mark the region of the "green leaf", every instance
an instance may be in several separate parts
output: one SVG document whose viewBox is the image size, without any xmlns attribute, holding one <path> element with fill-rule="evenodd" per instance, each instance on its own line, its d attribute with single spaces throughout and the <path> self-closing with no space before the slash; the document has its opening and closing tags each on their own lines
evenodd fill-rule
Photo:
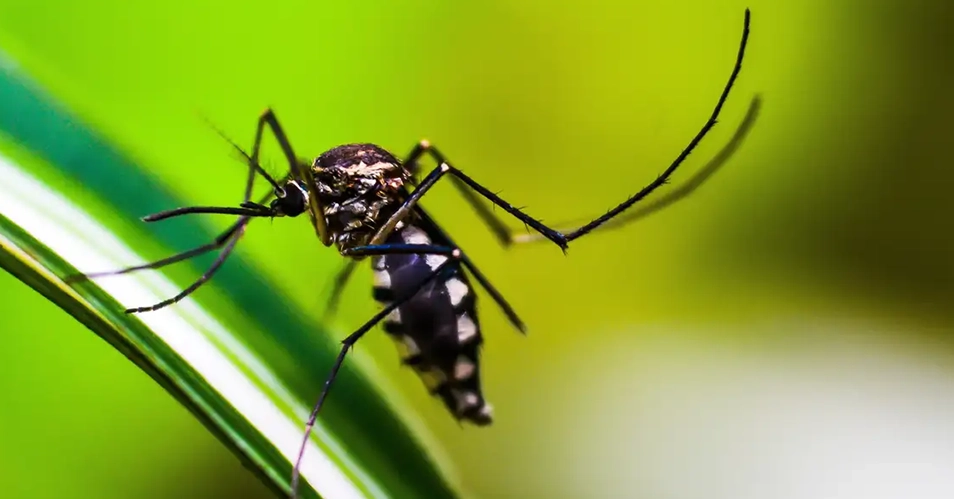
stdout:
<svg viewBox="0 0 954 499">
<path fill-rule="evenodd" d="M 154 270 L 67 286 L 61 278 L 77 272 L 116 269 L 145 262 L 126 242 L 147 243 L 174 253 L 209 242 L 215 235 L 210 227 L 188 216 L 144 229 L 130 224 L 143 214 L 183 205 L 143 170 L 21 74 L 17 66 L 0 54 L 0 241 L 0 266 L 53 302 L 129 358 L 182 403 L 276 493 L 287 495 L 293 455 L 297 453 L 303 422 L 339 348 L 335 339 L 344 336 L 312 322 L 304 311 L 292 309 L 282 293 L 240 255 L 233 255 L 204 295 L 201 303 L 192 297 L 157 312 L 135 315 L 124 314 L 126 306 L 150 304 L 175 294 L 184 284 Z M 323 497 L 459 497 L 461 493 L 451 469 L 422 423 L 381 388 L 381 379 L 372 384 L 373 364 L 349 360 L 340 374 L 333 393 L 321 414 L 303 464 L 302 477 Z M 187 285 L 209 260 L 200 258 L 184 281 Z M 219 304 L 217 314 L 201 305 L 207 300 Z M 301 497 L 318 497 L 306 485 Z M 103 223 L 111 220 L 113 231 Z"/>
</svg>

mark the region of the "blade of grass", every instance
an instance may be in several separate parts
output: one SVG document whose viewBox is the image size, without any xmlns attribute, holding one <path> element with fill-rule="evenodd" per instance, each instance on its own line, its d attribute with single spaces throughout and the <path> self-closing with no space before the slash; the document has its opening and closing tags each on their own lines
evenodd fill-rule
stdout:
<svg viewBox="0 0 954 499">
<path fill-rule="evenodd" d="M 0 215 L 0 265 L 58 305 L 107 341 L 148 373 L 182 402 L 222 439 L 241 455 L 272 484 L 280 484 L 286 479 L 284 469 L 295 448 L 300 424 L 285 413 L 277 393 L 266 391 L 261 380 L 250 379 L 204 332 L 215 321 L 197 307 L 187 305 L 169 313 L 155 314 L 141 318 L 124 314 L 124 307 L 109 294 L 156 299 L 160 290 L 174 289 L 175 285 L 158 275 L 103 284 L 85 284 L 70 290 L 58 277 L 76 271 L 56 253 L 68 254 L 72 262 L 85 266 L 91 263 L 116 265 L 116 255 L 125 253 L 123 260 L 135 259 L 130 250 L 103 228 L 20 172 L 5 158 L 0 158 L 0 176 L 5 179 L 0 195 L 0 212 L 14 215 L 18 223 Z M 375 495 L 361 490 L 322 452 L 313 451 L 309 469 L 313 482 L 326 497 L 363 497 Z M 46 242 L 41 244 L 32 234 Z"/>
<path fill-rule="evenodd" d="M 83 211 L 24 172 L 23 162 L 3 161 L 2 212 L 3 267 L 64 308 L 141 367 L 185 405 L 278 492 L 286 491 L 290 457 L 299 437 L 308 404 L 337 351 L 333 341 L 315 342 L 312 338 L 327 334 L 320 326 L 309 323 L 301 311 L 291 311 L 266 278 L 255 273 L 252 265 L 233 262 L 215 278 L 235 309 L 252 320 L 238 337 L 191 300 L 141 317 L 126 316 L 117 296 L 127 303 L 153 302 L 182 288 L 153 272 L 81 285 L 71 291 L 55 278 L 73 271 L 73 266 L 84 270 L 116 268 L 144 261 Z M 347 366 L 340 379 L 334 405 L 328 407 L 306 459 L 306 480 L 327 497 L 401 496 L 458 497 L 445 464 L 419 442 L 428 438 L 414 418 L 398 414 L 356 368 Z M 48 97 L 8 63 L 0 65 L 0 130 L 59 174 L 66 174 L 115 210 L 133 219 L 145 212 L 181 205 L 138 168 Z M 180 220 L 154 232 L 163 244 L 177 251 L 211 239 L 210 228 L 192 220 Z M 277 380 L 290 380 L 288 387 Z"/>
</svg>

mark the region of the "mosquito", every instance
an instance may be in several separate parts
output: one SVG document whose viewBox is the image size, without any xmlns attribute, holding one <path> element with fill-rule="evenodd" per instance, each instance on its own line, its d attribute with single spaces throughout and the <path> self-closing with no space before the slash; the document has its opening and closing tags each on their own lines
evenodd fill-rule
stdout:
<svg viewBox="0 0 954 499">
<path fill-rule="evenodd" d="M 146 223 L 189 214 L 223 214 L 239 216 L 235 222 L 209 243 L 155 262 L 114 271 L 85 274 L 74 280 L 121 274 L 144 269 L 155 269 L 217 250 L 219 255 L 200 278 L 176 295 L 153 305 L 127 309 L 127 314 L 154 311 L 180 301 L 211 279 L 230 255 L 253 218 L 297 217 L 306 213 L 322 245 L 333 246 L 349 261 L 334 280 L 331 304 L 335 302 L 357 263 L 369 257 L 374 274 L 373 297 L 383 308 L 345 338 L 306 423 L 303 439 L 292 473 L 291 498 L 297 495 L 300 465 L 312 428 L 350 348 L 379 322 L 401 350 L 402 363 L 411 366 L 432 394 L 440 399 L 454 418 L 482 427 L 491 424 L 494 414 L 481 389 L 479 349 L 483 341 L 477 310 L 474 281 L 488 294 L 518 331 L 525 332 L 525 326 L 512 307 L 460 247 L 444 232 L 418 203 L 437 182 L 447 177 L 504 246 L 535 239 L 515 236 L 484 200 L 516 218 L 540 238 L 550 241 L 566 253 L 569 243 L 610 222 L 664 184 L 715 124 L 740 71 L 749 35 L 750 11 L 745 10 L 743 32 L 734 67 L 709 119 L 666 170 L 642 189 L 606 213 L 573 230 L 558 230 L 545 225 L 500 197 L 456 167 L 431 143 L 422 139 L 402 161 L 382 147 L 367 143 L 340 145 L 321 154 L 310 163 L 298 159 L 283 128 L 272 109 L 266 109 L 259 118 L 250 154 L 233 144 L 247 162 L 248 173 L 243 200 L 237 207 L 193 206 L 174 209 L 143 217 Z M 271 131 L 289 165 L 289 173 L 282 179 L 275 179 L 259 165 L 260 148 L 266 127 Z M 268 195 L 257 201 L 251 200 L 255 178 L 261 177 L 272 187 Z M 422 177 L 418 161 L 429 155 L 439 165 Z"/>
</svg>

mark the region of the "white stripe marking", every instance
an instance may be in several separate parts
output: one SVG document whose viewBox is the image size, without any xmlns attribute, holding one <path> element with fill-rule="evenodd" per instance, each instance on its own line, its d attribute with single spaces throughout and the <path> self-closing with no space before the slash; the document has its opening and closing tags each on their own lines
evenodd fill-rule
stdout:
<svg viewBox="0 0 954 499">
<path fill-rule="evenodd" d="M 476 325 L 470 317 L 466 313 L 462 313 L 458 318 L 457 322 L 458 340 L 459 344 L 463 344 L 467 343 L 477 335 L 477 329 Z"/>
<path fill-rule="evenodd" d="M 466 411 L 466 410 L 479 404 L 479 397 L 474 393 L 469 391 L 467 392 L 462 392 L 458 390 L 453 390 L 452 392 L 457 402 L 457 411 L 459 415 Z"/>
<path fill-rule="evenodd" d="M 425 256 L 425 260 L 429 267 L 433 270 L 435 270 L 448 260 L 446 256 L 440 255 L 431 254 Z"/>
<path fill-rule="evenodd" d="M 391 281 L 390 274 L 384 270 L 374 271 L 374 286 L 380 288 L 389 289 L 391 286 Z"/>
<path fill-rule="evenodd" d="M 469 378 L 474 374 L 476 367 L 474 363 L 470 359 L 463 355 L 460 355 L 456 360 L 454 376 L 459 382 Z"/>
<path fill-rule="evenodd" d="M 455 278 L 450 278 L 445 284 L 448 291 L 451 303 L 454 306 L 459 305 L 464 298 L 469 293 L 469 289 L 467 285 L 459 279 Z"/>
<path fill-rule="evenodd" d="M 427 234 L 418 228 L 413 226 L 409 226 L 402 232 L 402 236 L 406 244 L 419 244 L 424 245 L 431 244 L 431 241 Z"/>
</svg>

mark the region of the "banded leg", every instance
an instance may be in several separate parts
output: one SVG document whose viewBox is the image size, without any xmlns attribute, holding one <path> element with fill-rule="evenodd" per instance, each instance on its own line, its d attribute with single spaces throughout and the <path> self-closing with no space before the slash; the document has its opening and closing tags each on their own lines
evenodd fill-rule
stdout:
<svg viewBox="0 0 954 499">
<path fill-rule="evenodd" d="M 664 172 L 638 192 L 601 216 L 575 229 L 563 232 L 555 230 L 531 218 L 521 210 L 514 207 L 453 167 L 439 151 L 426 141 L 420 142 L 408 156 L 409 169 L 414 170 L 416 161 L 426 152 L 439 161 L 438 169 L 422 181 L 415 194 L 430 187 L 445 173 L 451 173 L 455 185 L 503 245 L 508 246 L 517 241 L 505 224 L 490 211 L 472 191 L 489 200 L 532 228 L 543 237 L 555 243 L 565 251 L 569 242 L 585 235 L 613 219 L 666 183 L 669 178 L 714 126 L 740 71 L 749 34 L 750 12 L 747 8 L 745 12 L 743 32 L 735 64 L 729 78 L 711 115 L 697 134 Z M 415 204 L 419 196 L 412 195 L 409 201 Z"/>
<path fill-rule="evenodd" d="M 342 365 L 347 353 L 351 348 L 361 337 L 393 311 L 415 296 L 422 289 L 447 270 L 459 264 L 460 251 L 456 249 L 429 245 L 394 245 L 401 248 L 391 247 L 392 245 L 377 245 L 353 248 L 366 256 L 400 253 L 435 254 L 447 255 L 448 258 L 410 291 L 400 297 L 385 307 L 359 328 L 343 340 L 341 349 L 324 384 L 318 399 L 306 423 L 304 436 L 293 469 L 291 481 L 291 499 L 297 498 L 298 484 L 300 480 L 300 465 L 309 439 L 319 412 Z"/>
</svg>

